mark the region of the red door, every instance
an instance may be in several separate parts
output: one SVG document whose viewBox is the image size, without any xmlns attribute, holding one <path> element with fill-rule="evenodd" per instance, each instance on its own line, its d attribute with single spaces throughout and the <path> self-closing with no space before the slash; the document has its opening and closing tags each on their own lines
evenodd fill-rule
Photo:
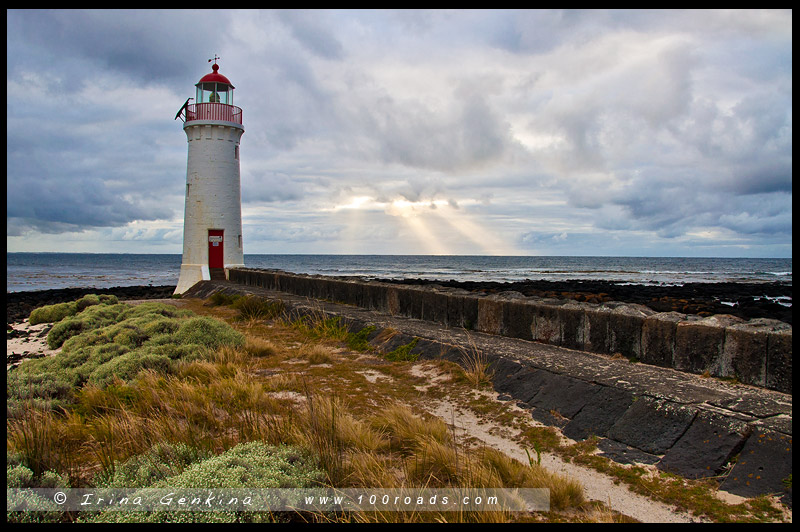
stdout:
<svg viewBox="0 0 800 532">
<path fill-rule="evenodd" d="M 223 230 L 218 230 L 208 229 L 208 252 L 209 262 L 208 264 L 209 268 L 224 268 L 223 241 Z"/>
</svg>

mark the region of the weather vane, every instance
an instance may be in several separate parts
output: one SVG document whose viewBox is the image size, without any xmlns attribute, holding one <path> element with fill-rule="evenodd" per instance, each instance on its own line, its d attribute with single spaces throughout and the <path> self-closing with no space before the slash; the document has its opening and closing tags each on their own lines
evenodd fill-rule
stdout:
<svg viewBox="0 0 800 532">
<path fill-rule="evenodd" d="M 209 59 L 208 62 L 214 61 L 214 64 L 216 64 L 217 60 L 221 58 L 219 57 L 215 54 L 214 58 L 213 59 Z"/>
</svg>

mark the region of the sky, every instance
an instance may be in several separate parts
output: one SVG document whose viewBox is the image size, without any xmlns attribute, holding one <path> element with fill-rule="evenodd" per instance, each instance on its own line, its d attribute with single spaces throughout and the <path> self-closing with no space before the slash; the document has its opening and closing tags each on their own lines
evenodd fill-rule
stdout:
<svg viewBox="0 0 800 532">
<path fill-rule="evenodd" d="M 240 148 L 244 254 L 281 253 L 773 257 L 792 257 L 792 11 L 516 11 L 494 10 L 416 11 L 303 11 L 11 10 L 7 12 L 7 251 L 49 252 L 181 253 L 187 147 L 181 121 L 172 119 L 217 54 L 220 71 L 235 85 L 234 104 L 243 108 L 244 133 Z"/>
</svg>

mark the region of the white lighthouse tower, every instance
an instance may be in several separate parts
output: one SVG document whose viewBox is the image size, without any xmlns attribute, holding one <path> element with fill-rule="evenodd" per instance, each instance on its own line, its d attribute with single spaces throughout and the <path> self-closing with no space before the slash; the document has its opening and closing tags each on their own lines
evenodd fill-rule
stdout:
<svg viewBox="0 0 800 532">
<path fill-rule="evenodd" d="M 220 74 L 215 55 L 212 72 L 202 77 L 196 85 L 195 103 L 189 105 L 190 97 L 175 117 L 184 121 L 183 128 L 187 136 L 188 146 L 183 251 L 180 276 L 175 293 L 180 295 L 201 280 L 226 279 L 226 268 L 244 266 L 243 256 L 239 149 L 241 136 L 244 132 L 241 108 L 232 105 L 234 87 L 226 77 Z"/>
</svg>

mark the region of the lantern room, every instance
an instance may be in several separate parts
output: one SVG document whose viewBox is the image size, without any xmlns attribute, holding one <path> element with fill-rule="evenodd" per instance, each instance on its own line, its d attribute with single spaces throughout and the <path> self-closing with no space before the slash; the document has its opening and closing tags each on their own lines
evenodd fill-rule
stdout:
<svg viewBox="0 0 800 532">
<path fill-rule="evenodd" d="M 186 124 L 197 121 L 218 121 L 231 122 L 242 125 L 242 109 L 233 105 L 233 92 L 234 88 L 229 79 L 218 72 L 219 67 L 215 62 L 212 66 L 212 73 L 204 75 L 196 85 L 196 96 L 194 105 L 189 103 L 193 98 L 188 98 L 176 115 L 175 119 L 179 118 Z M 214 61 L 219 58 L 215 57 Z"/>
<path fill-rule="evenodd" d="M 218 73 L 219 67 L 215 62 L 212 67 L 213 72 L 204 76 L 196 85 L 196 103 L 217 103 L 233 105 L 233 91 L 234 87 L 226 77 Z"/>
</svg>

